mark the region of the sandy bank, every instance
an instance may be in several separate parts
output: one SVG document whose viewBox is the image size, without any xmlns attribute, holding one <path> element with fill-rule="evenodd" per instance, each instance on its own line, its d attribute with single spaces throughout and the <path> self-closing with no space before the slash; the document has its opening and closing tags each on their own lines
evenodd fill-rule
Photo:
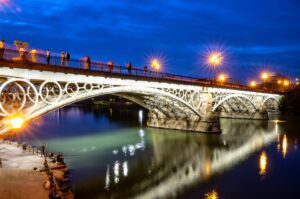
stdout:
<svg viewBox="0 0 300 199">
<path fill-rule="evenodd" d="M 35 155 L 29 152 L 24 151 L 20 148 L 13 145 L 7 144 L 0 141 L 0 158 L 1 162 L 0 169 L 0 198 L 3 199 L 20 199 L 37 198 L 39 199 L 48 198 L 49 192 L 43 188 L 43 184 L 46 179 L 46 175 L 38 171 L 34 171 L 33 168 L 38 168 L 38 170 L 43 167 L 44 159 L 36 154 Z"/>
</svg>

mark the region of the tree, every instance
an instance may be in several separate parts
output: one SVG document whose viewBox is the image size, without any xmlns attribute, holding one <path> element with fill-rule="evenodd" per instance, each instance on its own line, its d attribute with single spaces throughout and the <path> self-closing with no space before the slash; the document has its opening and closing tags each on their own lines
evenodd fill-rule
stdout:
<svg viewBox="0 0 300 199">
<path fill-rule="evenodd" d="M 287 91 L 285 95 L 282 99 L 279 107 L 281 111 L 285 111 L 293 113 L 297 115 L 300 115 L 300 86 L 296 86 Z"/>
<path fill-rule="evenodd" d="M 14 41 L 14 45 L 15 45 L 17 50 L 21 49 L 21 48 L 25 49 L 30 45 L 28 44 L 30 43 L 21 41 L 15 40 Z"/>
</svg>

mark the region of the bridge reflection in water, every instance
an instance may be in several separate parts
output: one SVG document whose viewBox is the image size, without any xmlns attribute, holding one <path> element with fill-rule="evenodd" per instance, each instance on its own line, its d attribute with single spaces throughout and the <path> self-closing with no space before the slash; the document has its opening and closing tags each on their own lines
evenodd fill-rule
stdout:
<svg viewBox="0 0 300 199">
<path fill-rule="evenodd" d="M 141 198 L 161 198 L 177 196 L 183 194 L 189 189 L 211 178 L 216 174 L 230 169 L 267 145 L 277 140 L 279 128 L 276 123 L 271 121 L 239 120 L 221 119 L 221 126 L 223 131 L 223 135 L 214 135 L 191 133 L 185 133 L 178 131 L 162 129 L 129 127 L 125 124 L 116 123 L 108 120 L 109 116 L 95 116 L 95 126 L 86 124 L 90 126 L 75 125 L 80 121 L 85 122 L 91 119 L 77 107 L 69 109 L 62 109 L 60 113 L 54 112 L 43 117 L 45 124 L 34 122 L 29 130 L 36 129 L 38 133 L 32 133 L 32 138 L 25 132 L 18 137 L 19 141 L 27 140 L 33 144 L 39 145 L 43 140 L 51 150 L 60 151 L 64 153 L 66 161 L 72 170 L 73 190 L 78 198 L 95 198 L 104 197 L 125 198 L 135 196 Z M 111 129 L 106 132 L 98 133 L 104 124 L 109 125 Z M 84 128 L 94 128 L 92 133 L 82 132 Z M 265 159 L 264 172 L 268 172 L 267 158 Z M 50 129 L 51 133 L 45 132 L 38 128 Z M 61 122 L 57 123 L 57 115 L 60 115 Z M 257 175 L 264 174 L 259 171 L 258 166 Z M 117 130 L 111 130 L 118 126 Z"/>
</svg>

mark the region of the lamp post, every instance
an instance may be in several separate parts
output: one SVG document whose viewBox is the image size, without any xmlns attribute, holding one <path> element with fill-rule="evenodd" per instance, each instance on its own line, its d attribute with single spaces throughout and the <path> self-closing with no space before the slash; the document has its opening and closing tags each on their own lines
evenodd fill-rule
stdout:
<svg viewBox="0 0 300 199">
<path fill-rule="evenodd" d="M 223 57 L 221 53 L 219 52 L 213 52 L 215 53 L 211 53 L 208 58 L 208 64 L 212 66 L 213 68 L 213 81 L 216 82 L 216 67 L 220 65 L 222 63 L 223 59 Z"/>
<path fill-rule="evenodd" d="M 269 77 L 269 74 L 267 72 L 263 72 L 261 75 L 261 78 L 263 82 L 263 86 L 266 90 L 266 81 Z"/>
<path fill-rule="evenodd" d="M 161 63 L 159 59 L 157 58 L 153 58 L 150 62 L 150 66 L 152 67 L 156 74 L 158 72 L 161 67 Z"/>
</svg>

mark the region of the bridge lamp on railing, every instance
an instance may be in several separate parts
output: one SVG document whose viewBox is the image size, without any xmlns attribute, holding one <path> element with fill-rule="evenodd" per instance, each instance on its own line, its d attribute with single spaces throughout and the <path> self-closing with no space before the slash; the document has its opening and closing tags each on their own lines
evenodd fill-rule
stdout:
<svg viewBox="0 0 300 199">
<path fill-rule="evenodd" d="M 10 118 L 10 122 L 13 129 L 19 129 L 24 125 L 25 119 L 22 115 L 19 115 L 17 114 L 15 115 Z"/>
<path fill-rule="evenodd" d="M 279 85 L 281 85 L 282 84 L 282 80 L 278 80 L 277 83 Z"/>
<path fill-rule="evenodd" d="M 284 86 L 287 87 L 290 85 L 290 81 L 288 80 L 284 80 L 283 83 Z"/>
<path fill-rule="evenodd" d="M 269 74 L 267 72 L 263 72 L 261 75 L 261 79 L 265 81 L 269 78 Z"/>
<path fill-rule="evenodd" d="M 263 82 L 264 86 L 265 88 L 266 86 L 266 82 L 269 77 L 269 74 L 266 72 L 262 72 L 261 74 L 261 78 Z"/>
<path fill-rule="evenodd" d="M 214 52 L 210 54 L 208 58 L 208 64 L 212 66 L 213 68 L 213 79 L 215 82 L 216 78 L 216 67 L 222 64 L 224 57 L 223 58 L 222 53 L 218 52 Z"/>
<path fill-rule="evenodd" d="M 251 81 L 250 83 L 250 87 L 254 88 L 257 87 L 257 82 L 255 81 Z"/>
<path fill-rule="evenodd" d="M 219 73 L 218 78 L 217 80 L 222 83 L 226 82 L 226 81 L 228 78 L 229 77 L 225 74 L 220 74 Z"/>
</svg>

